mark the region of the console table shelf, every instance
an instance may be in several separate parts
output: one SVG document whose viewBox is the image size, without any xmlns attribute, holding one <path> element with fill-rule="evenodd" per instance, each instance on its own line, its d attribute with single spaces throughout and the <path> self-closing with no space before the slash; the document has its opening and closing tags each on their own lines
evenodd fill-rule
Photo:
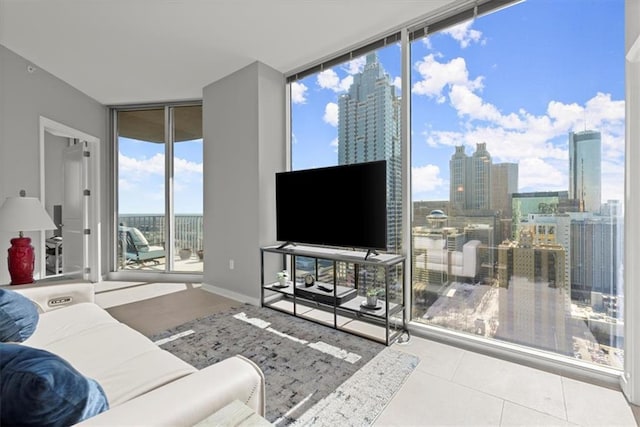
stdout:
<svg viewBox="0 0 640 427">
<path fill-rule="evenodd" d="M 402 255 L 388 254 L 368 255 L 363 252 L 317 247 L 303 246 L 282 247 L 273 245 L 261 248 L 261 305 L 267 307 L 381 342 L 388 345 L 395 341 L 405 328 L 406 322 L 403 290 L 405 259 Z M 289 273 L 290 279 L 283 286 L 276 280 L 276 273 L 283 270 Z M 378 300 L 376 306 L 367 306 L 367 293 L 370 289 L 377 294 Z M 313 279 L 310 283 L 305 283 L 305 277 L 311 275 Z"/>
</svg>

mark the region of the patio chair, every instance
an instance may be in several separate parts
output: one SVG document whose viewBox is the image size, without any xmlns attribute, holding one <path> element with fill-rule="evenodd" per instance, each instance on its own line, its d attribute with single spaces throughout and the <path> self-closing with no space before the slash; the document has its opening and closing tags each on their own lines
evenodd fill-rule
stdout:
<svg viewBox="0 0 640 427">
<path fill-rule="evenodd" d="M 139 264 L 143 264 L 150 261 L 159 264 L 158 258 L 162 258 L 166 255 L 164 246 L 157 245 L 150 245 L 146 238 L 140 230 L 134 227 L 119 226 L 119 234 L 120 236 L 119 243 L 121 251 L 126 244 L 125 259 L 125 263 L 128 264 L 132 263 Z"/>
</svg>

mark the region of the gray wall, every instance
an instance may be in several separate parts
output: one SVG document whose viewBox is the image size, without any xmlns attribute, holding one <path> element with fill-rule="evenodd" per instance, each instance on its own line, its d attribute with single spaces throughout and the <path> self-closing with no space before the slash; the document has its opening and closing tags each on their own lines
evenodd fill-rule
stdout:
<svg viewBox="0 0 640 427">
<path fill-rule="evenodd" d="M 259 62 L 256 62 L 204 88 L 203 97 L 204 167 L 204 226 L 206 231 L 204 244 L 206 257 L 203 286 L 207 289 L 251 303 L 258 304 L 260 293 L 260 246 L 275 243 L 275 172 L 285 170 L 285 83 L 283 74 Z M 234 268 L 230 269 L 230 260 L 234 260 Z"/>
<path fill-rule="evenodd" d="M 101 159 L 107 159 L 107 108 L 61 80 L 6 48 L 0 44 L 0 204 L 8 196 L 18 195 L 20 189 L 24 189 L 29 196 L 40 197 L 39 164 L 39 117 L 43 116 L 101 139 Z M 107 254 L 106 247 L 106 233 L 104 209 L 107 205 L 108 195 L 105 176 L 109 169 L 103 163 L 101 174 L 101 186 L 103 231 L 102 242 L 103 254 Z M 17 234 L 0 231 L 0 252 L 4 252 L 10 245 L 9 240 Z M 9 279 L 5 256 L 0 256 L 0 283 L 8 283 Z M 36 249 L 36 266 L 39 259 L 39 232 L 25 234 L 33 240 L 33 245 Z M 27 69 L 27 65 L 33 65 L 35 69 L 31 74 Z M 108 267 L 103 256 L 103 272 Z"/>
</svg>

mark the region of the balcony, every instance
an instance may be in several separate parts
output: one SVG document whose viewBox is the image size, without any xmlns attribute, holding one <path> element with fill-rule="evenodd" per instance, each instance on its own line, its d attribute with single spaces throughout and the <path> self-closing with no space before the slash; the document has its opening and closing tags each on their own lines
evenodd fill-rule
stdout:
<svg viewBox="0 0 640 427">
<path fill-rule="evenodd" d="M 165 228 L 165 215 L 159 214 L 121 214 L 118 218 L 119 230 L 118 253 L 118 270 L 145 270 L 166 271 L 167 261 L 166 257 Z M 203 246 L 203 215 L 175 215 L 174 250 L 174 265 L 172 271 L 187 272 L 202 272 L 204 255 Z"/>
</svg>

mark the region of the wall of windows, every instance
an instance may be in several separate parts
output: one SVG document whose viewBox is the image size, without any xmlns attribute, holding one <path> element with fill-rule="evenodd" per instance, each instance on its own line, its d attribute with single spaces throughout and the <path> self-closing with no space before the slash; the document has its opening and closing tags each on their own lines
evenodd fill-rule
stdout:
<svg viewBox="0 0 640 427">
<path fill-rule="evenodd" d="M 130 109 L 118 109 L 114 111 L 114 119 L 117 136 L 117 232 L 115 237 L 116 257 L 115 270 L 155 271 L 168 271 L 202 273 L 204 256 L 203 245 L 203 172 L 202 105 L 177 105 Z"/>
<path fill-rule="evenodd" d="M 392 251 L 406 253 L 411 272 L 411 315 L 414 326 L 422 325 L 545 352 L 620 371 L 624 362 L 623 266 L 625 142 L 624 1 L 596 2 L 563 2 L 532 0 L 472 19 L 442 22 L 409 29 L 408 70 L 401 69 L 402 43 L 398 41 L 299 78 L 290 77 L 292 169 L 328 166 L 362 155 L 379 140 L 383 151 L 395 153 L 392 139 L 374 139 L 362 129 L 373 127 L 370 121 L 356 119 L 381 88 L 393 88 L 388 117 L 394 116 L 401 136 L 401 103 L 411 106 L 409 139 L 401 142 L 396 159 L 402 166 L 402 143 L 409 144 L 411 187 L 409 200 L 397 199 L 400 208 L 411 210 L 411 220 Z M 403 74 L 410 77 L 410 96 L 403 100 L 400 90 Z M 375 68 L 387 77 L 371 80 L 367 71 Z M 472 6 L 467 17 L 474 18 Z"/>
</svg>

